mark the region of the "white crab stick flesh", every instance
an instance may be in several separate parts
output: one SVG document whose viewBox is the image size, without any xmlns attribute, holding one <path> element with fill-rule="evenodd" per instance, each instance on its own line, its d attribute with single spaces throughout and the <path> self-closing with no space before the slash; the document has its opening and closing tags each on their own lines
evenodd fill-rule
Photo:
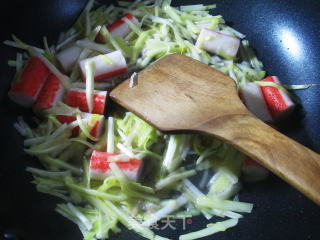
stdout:
<svg viewBox="0 0 320 240">
<path fill-rule="evenodd" d="M 65 73 L 70 73 L 75 65 L 77 60 L 81 53 L 82 49 L 82 48 L 75 45 L 72 45 L 68 47 L 56 54 L 56 57 L 58 61 Z"/>
<path fill-rule="evenodd" d="M 89 128 L 89 131 L 92 136 L 98 138 L 103 134 L 103 132 L 105 124 L 105 119 L 103 115 L 86 113 L 81 113 L 81 117 L 85 123 L 86 127 Z M 75 116 L 60 115 L 56 115 L 56 118 L 60 123 L 65 124 L 63 123 L 69 124 L 76 121 L 77 120 Z M 78 136 L 80 131 L 80 130 L 79 126 L 77 126 L 72 129 L 72 136 Z"/>
<path fill-rule="evenodd" d="M 267 178 L 269 174 L 269 171 L 258 163 L 249 157 L 246 157 L 245 161 L 244 162 L 242 170 L 243 174 L 244 180 L 248 182 L 254 182 L 261 181 Z"/>
<path fill-rule="evenodd" d="M 293 110 L 295 106 L 295 104 L 294 103 L 286 93 L 280 89 L 270 86 L 261 86 L 262 92 L 264 96 L 265 100 L 272 115 L 275 119 L 283 119 L 289 115 Z M 270 76 L 261 81 L 266 82 L 272 82 L 281 85 L 280 81 L 279 81 L 278 77 L 274 76 Z"/>
<path fill-rule="evenodd" d="M 113 175 L 109 165 L 111 162 L 115 162 L 117 165 L 129 179 L 136 181 L 137 181 L 139 175 L 142 168 L 142 160 L 131 158 L 130 158 L 126 161 L 114 161 L 110 159 L 114 157 L 115 157 L 119 154 L 112 153 L 102 152 L 95 150 L 94 150 L 91 156 L 90 163 L 90 170 L 89 170 L 91 178 L 96 179 L 104 179 L 109 176 Z"/>
<path fill-rule="evenodd" d="M 96 81 L 109 78 L 109 77 L 121 74 L 126 73 L 128 69 L 127 66 L 126 61 L 124 57 L 121 52 L 121 51 L 118 50 L 104 55 L 100 55 L 90 58 L 84 59 L 80 61 L 80 67 L 82 75 L 83 80 L 85 80 L 86 73 L 85 69 L 85 65 L 86 65 L 88 61 L 93 61 L 94 65 L 94 80 Z"/>
<path fill-rule="evenodd" d="M 246 84 L 241 88 L 240 92 L 240 96 L 244 103 L 248 109 L 250 111 L 261 120 L 265 122 L 271 122 L 274 120 L 273 119 L 266 103 L 261 89 L 259 84 L 255 82 L 251 82 Z"/>
<path fill-rule="evenodd" d="M 126 37 L 131 31 L 130 27 L 129 26 L 123 19 L 126 18 L 136 24 L 140 23 L 139 22 L 133 15 L 128 13 L 121 18 L 117 20 L 111 24 L 105 27 L 107 28 L 107 29 L 113 37 L 117 37 L 122 38 Z M 106 39 L 104 37 L 100 32 L 95 39 L 99 42 L 106 43 Z"/>
<path fill-rule="evenodd" d="M 89 112 L 89 110 L 86 97 L 86 90 L 84 89 L 76 88 L 72 88 L 68 91 L 66 99 L 66 104 L 72 107 L 77 107 L 83 112 Z M 99 114 L 103 114 L 105 109 L 106 101 L 107 91 L 100 91 L 96 90 L 95 89 L 93 98 L 94 106 L 92 112 L 93 113 Z"/>
<path fill-rule="evenodd" d="M 27 107 L 31 107 L 36 101 L 39 95 L 39 94 L 45 83 L 49 74 L 49 70 L 43 61 L 37 57 L 31 57 L 22 72 L 19 78 L 10 90 L 8 95 L 12 101 L 22 106 Z"/>
<path fill-rule="evenodd" d="M 219 55 L 223 57 L 232 59 L 236 56 L 240 45 L 240 41 L 238 38 L 228 35 L 204 28 L 203 28 L 200 33 L 196 42 L 196 46 L 203 49 L 207 50 L 209 52 Z"/>
<path fill-rule="evenodd" d="M 33 108 L 34 112 L 39 113 L 44 110 L 47 109 L 51 108 L 55 106 L 57 102 L 62 100 L 64 92 L 64 88 L 62 85 L 60 80 L 54 74 L 50 74 L 40 93 L 38 98 L 36 102 L 33 106 Z"/>
</svg>

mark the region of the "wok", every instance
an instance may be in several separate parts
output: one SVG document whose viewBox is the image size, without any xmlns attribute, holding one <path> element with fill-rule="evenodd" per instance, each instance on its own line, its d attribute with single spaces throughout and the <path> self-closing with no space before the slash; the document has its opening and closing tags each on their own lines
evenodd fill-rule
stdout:
<svg viewBox="0 0 320 240">
<path fill-rule="evenodd" d="M 264 64 L 269 75 L 277 75 L 286 84 L 320 83 L 320 46 L 318 42 L 320 35 L 320 2 L 316 0 L 283 0 L 279 1 L 267 0 L 262 1 L 240 0 L 216 0 L 217 8 L 213 13 L 223 15 L 224 19 L 236 29 L 245 34 Z M 6 94 L 15 70 L 8 67 L 5 61 L 15 58 L 15 49 L 1 45 L 0 98 L 1 133 L 0 208 L 0 239 L 48 239 L 82 239 L 81 233 L 75 225 L 53 211 L 58 200 L 53 197 L 36 192 L 34 185 L 29 184 L 33 177 L 23 169 L 28 165 L 38 165 L 34 160 L 25 156 L 23 152 L 23 139 L 12 127 L 18 115 L 30 115 L 30 110 L 21 108 L 9 101 Z M 213 237 L 218 240 L 230 239 L 245 240 L 289 239 L 293 240 L 312 239 L 320 239 L 320 208 L 311 201 L 274 175 L 270 175 L 266 182 L 245 184 L 240 194 L 240 200 L 253 203 L 255 207 L 252 214 L 247 214 L 236 227 Z M 46 1 L 34 0 L 26 1 L 10 0 L 2 3 L 1 26 L 1 41 L 10 38 L 10 34 L 14 33 L 26 42 L 41 45 L 43 34 L 47 36 L 50 43 L 56 42 L 59 32 L 67 30 L 73 23 L 85 4 L 85 0 L 56 0 Z M 318 85 L 309 89 L 295 92 L 301 103 L 294 116 L 280 126 L 280 131 L 317 152 L 320 152 L 320 90 Z M 193 231 L 205 227 L 205 222 L 202 217 L 194 217 L 185 231 Z M 182 233 L 181 222 L 177 222 L 177 230 L 167 229 L 157 233 L 175 239 L 177 235 Z M 112 236 L 112 239 L 142 239 L 134 233 L 124 229 L 121 235 Z M 191 1 L 173 1 L 173 5 L 203 3 L 208 5 L 211 1 L 189 0 Z"/>
</svg>

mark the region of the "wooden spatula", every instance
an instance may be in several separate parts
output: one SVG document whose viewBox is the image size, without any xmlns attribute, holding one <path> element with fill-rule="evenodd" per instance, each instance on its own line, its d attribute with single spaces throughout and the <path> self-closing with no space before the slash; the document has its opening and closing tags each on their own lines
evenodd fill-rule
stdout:
<svg viewBox="0 0 320 240">
<path fill-rule="evenodd" d="M 232 145 L 257 161 L 277 175 L 295 187 L 315 202 L 320 205 L 320 155 L 287 137 L 265 124 L 248 111 L 239 98 L 236 89 L 236 85 L 233 79 L 196 60 L 177 54 L 173 54 L 163 58 L 145 69 L 138 74 L 138 83 L 134 88 L 129 88 L 129 80 L 125 81 L 112 91 L 110 95 L 113 100 L 142 118 L 155 127 L 162 131 L 172 131 L 187 130 L 211 134 Z"/>
</svg>

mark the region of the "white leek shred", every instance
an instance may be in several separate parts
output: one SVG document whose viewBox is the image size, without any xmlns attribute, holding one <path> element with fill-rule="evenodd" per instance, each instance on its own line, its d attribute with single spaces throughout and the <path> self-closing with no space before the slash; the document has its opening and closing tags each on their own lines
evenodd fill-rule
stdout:
<svg viewBox="0 0 320 240">
<path fill-rule="evenodd" d="M 18 120 L 17 124 L 14 124 L 15 127 L 19 132 L 22 136 L 25 136 L 29 138 L 33 137 L 33 133 L 31 129 L 27 123 L 23 120 L 22 116 L 18 116 Z"/>
<path fill-rule="evenodd" d="M 87 39 L 82 39 L 84 40 L 78 40 L 76 41 L 76 45 L 82 48 L 87 48 L 91 50 L 100 52 L 101 53 L 106 54 L 112 52 L 113 50 L 105 46 L 106 45 L 96 43 L 91 41 Z"/>
<path fill-rule="evenodd" d="M 59 208 L 59 206 L 54 210 L 63 216 L 64 217 L 68 219 L 72 222 L 79 226 L 79 228 L 85 228 L 85 227 L 81 221 L 74 216 L 73 216 L 65 211 Z"/>
<path fill-rule="evenodd" d="M 177 145 L 175 140 L 175 136 L 173 135 L 172 134 L 169 138 L 167 150 L 163 161 L 163 165 L 166 166 L 167 169 L 170 169 L 170 167 L 169 167 L 174 160 L 174 156 L 177 148 Z"/>
<path fill-rule="evenodd" d="M 135 156 L 131 149 L 130 149 L 123 144 L 119 143 L 117 143 L 117 146 L 120 151 L 125 154 L 129 156 L 130 157 L 134 158 Z"/>
<path fill-rule="evenodd" d="M 92 112 L 94 105 L 93 94 L 94 96 L 94 67 L 95 69 L 94 62 L 92 61 L 87 61 L 85 65 L 86 81 L 86 98 L 88 106 L 89 112 L 90 113 Z"/>
<path fill-rule="evenodd" d="M 58 115 L 73 116 L 78 113 L 80 113 L 80 110 L 78 108 L 74 108 L 69 106 L 64 103 L 59 101 L 59 102 L 56 103 L 56 106 L 49 109 L 45 111 L 47 114 Z"/>
<path fill-rule="evenodd" d="M 289 90 L 304 90 L 314 86 L 317 86 L 317 84 L 299 84 L 297 85 L 294 84 L 290 85 L 283 85 L 283 87 Z"/>
<path fill-rule="evenodd" d="M 169 186 L 173 184 L 182 179 L 190 177 L 196 174 L 196 171 L 194 170 L 190 170 L 179 173 L 172 173 L 167 177 L 162 179 L 158 182 L 157 182 L 155 186 L 156 190 L 159 190 Z"/>
<path fill-rule="evenodd" d="M 16 73 L 19 75 L 21 72 L 23 65 L 23 55 L 21 53 L 17 53 L 16 60 Z"/>
<path fill-rule="evenodd" d="M 186 157 L 189 152 L 190 146 L 190 135 L 170 135 L 167 148 L 163 162 L 164 167 L 166 168 L 168 172 L 174 171 L 181 163 L 183 159 L 184 161 Z"/>
<path fill-rule="evenodd" d="M 71 176 L 71 172 L 69 171 L 58 171 L 60 172 L 48 171 L 44 170 L 30 167 L 27 167 L 26 170 L 27 171 L 32 173 L 41 177 L 54 178 L 60 178 L 64 176 Z"/>
<path fill-rule="evenodd" d="M 86 126 L 79 113 L 77 113 L 76 116 L 78 124 L 81 130 L 84 134 L 87 137 L 93 141 L 98 141 L 99 139 L 95 137 L 92 136 Z"/>
<path fill-rule="evenodd" d="M 60 42 L 56 47 L 56 51 L 60 50 L 64 48 L 66 46 L 71 42 L 75 40 L 75 39 L 80 35 L 76 33 L 72 35 Z"/>
<path fill-rule="evenodd" d="M 132 88 L 138 84 L 138 75 L 135 71 L 131 76 L 130 78 L 129 87 Z"/>
<path fill-rule="evenodd" d="M 107 136 L 107 152 L 110 153 L 114 153 L 114 118 L 112 117 L 108 117 L 107 128 L 108 129 Z"/>
<path fill-rule="evenodd" d="M 34 48 L 35 49 L 41 53 L 44 53 L 45 51 L 43 49 L 32 46 L 27 44 L 23 42 L 14 35 L 12 35 L 12 39 L 15 41 L 5 40 L 4 43 L 5 44 L 9 46 L 25 50 L 30 51 L 30 48 Z"/>
<path fill-rule="evenodd" d="M 69 170 L 73 173 L 77 175 L 81 175 L 82 173 L 81 169 L 79 169 L 79 168 L 69 164 L 59 159 L 54 158 L 50 157 L 41 157 L 41 160 L 53 166 L 57 166 L 59 168 L 66 169 L 64 170 Z"/>
<path fill-rule="evenodd" d="M 45 149 L 38 150 L 28 149 L 24 149 L 25 152 L 31 155 L 33 155 L 38 156 L 36 155 L 51 154 L 55 155 L 61 152 L 68 147 L 71 143 L 69 142 L 64 142 L 47 148 Z"/>
<path fill-rule="evenodd" d="M 27 132 L 19 123 L 15 122 L 13 125 L 16 130 L 17 130 L 19 134 L 23 136 L 27 136 Z"/>
<path fill-rule="evenodd" d="M 208 169 L 204 171 L 202 175 L 201 179 L 199 183 L 199 188 L 202 189 L 205 187 L 208 182 L 209 175 L 209 171 Z"/>
<path fill-rule="evenodd" d="M 67 202 L 67 205 L 70 210 L 84 225 L 87 229 L 87 230 L 91 230 L 92 226 L 93 227 L 91 222 L 76 208 L 73 204 L 69 202 L 68 204 Z"/>
<path fill-rule="evenodd" d="M 148 227 L 155 223 L 159 220 L 166 216 L 170 215 L 172 213 L 177 210 L 188 202 L 188 201 L 182 194 L 181 196 L 174 200 L 170 200 L 165 206 L 155 213 L 148 219 L 142 223 L 143 226 Z"/>
<path fill-rule="evenodd" d="M 65 123 L 63 124 L 54 132 L 48 137 L 50 138 L 54 138 L 58 136 L 59 134 L 60 136 L 60 133 L 64 132 L 68 127 L 69 126 Z"/>
<path fill-rule="evenodd" d="M 188 179 L 183 179 L 183 183 L 184 187 L 185 188 L 187 193 L 187 197 L 192 198 L 190 199 L 195 205 L 196 198 L 199 196 L 206 196 Z M 207 220 L 210 220 L 213 216 L 205 210 L 201 210 L 201 212 Z"/>
<path fill-rule="evenodd" d="M 37 137 L 25 139 L 24 142 L 24 146 L 30 146 L 34 145 L 39 144 L 46 140 L 48 138 L 45 136 L 40 136 L 42 137 Z"/>
</svg>

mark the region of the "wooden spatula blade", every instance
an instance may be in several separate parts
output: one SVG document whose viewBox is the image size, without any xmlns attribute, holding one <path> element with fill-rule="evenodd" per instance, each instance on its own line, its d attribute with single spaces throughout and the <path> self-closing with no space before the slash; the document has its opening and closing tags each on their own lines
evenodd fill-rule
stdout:
<svg viewBox="0 0 320 240">
<path fill-rule="evenodd" d="M 163 131 L 178 130 L 191 130 L 202 124 L 206 121 L 231 114 L 242 114 L 247 112 L 237 96 L 236 87 L 234 80 L 223 74 L 215 70 L 209 66 L 185 56 L 177 54 L 172 54 L 161 59 L 138 74 L 138 84 L 132 88 L 129 87 L 129 79 L 121 84 L 111 92 L 110 96 L 115 101 L 144 119 L 152 125 Z M 217 105 L 222 106 L 222 108 L 217 109 Z"/>
</svg>

